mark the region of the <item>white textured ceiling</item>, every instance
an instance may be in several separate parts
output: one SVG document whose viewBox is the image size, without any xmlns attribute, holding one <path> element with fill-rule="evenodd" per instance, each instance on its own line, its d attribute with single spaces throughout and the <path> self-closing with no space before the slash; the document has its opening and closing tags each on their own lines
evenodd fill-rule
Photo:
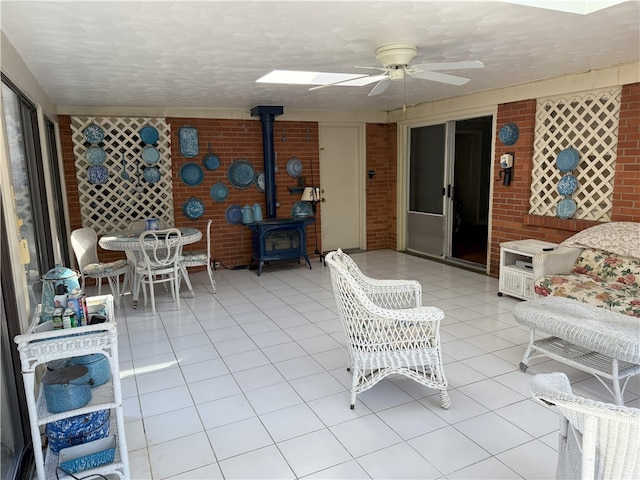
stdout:
<svg viewBox="0 0 640 480">
<path fill-rule="evenodd" d="M 353 65 L 375 65 L 375 48 L 390 43 L 410 43 L 419 47 L 415 63 L 470 60 L 480 60 L 487 66 L 481 70 L 450 72 L 471 78 L 471 82 L 458 87 L 412 78 L 406 79 L 406 106 L 414 104 L 627 63 L 640 60 L 640 2 L 633 0 L 585 16 L 494 1 L 254 1 L 42 1 L 0 1 L 1 29 L 58 107 L 105 106 L 247 108 L 260 104 L 282 105 L 287 109 L 329 109 L 390 110 L 403 106 L 403 81 L 395 82 L 383 95 L 367 97 L 371 87 L 331 87 L 309 92 L 306 86 L 255 84 L 255 80 L 273 69 L 285 69 L 363 73 Z"/>
</svg>

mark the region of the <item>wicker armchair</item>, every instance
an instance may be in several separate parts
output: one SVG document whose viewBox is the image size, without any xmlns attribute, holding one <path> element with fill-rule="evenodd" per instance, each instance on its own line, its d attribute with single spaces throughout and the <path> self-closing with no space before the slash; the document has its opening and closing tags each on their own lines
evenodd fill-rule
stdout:
<svg viewBox="0 0 640 480">
<path fill-rule="evenodd" d="M 640 413 L 639 409 L 590 400 L 573 394 L 567 376 L 563 373 L 556 372 L 548 374 L 539 374 L 534 376 L 531 383 L 532 396 L 545 405 L 557 408 L 561 417 L 558 459 L 556 478 L 609 479 L 625 479 L 640 478 Z"/>
<path fill-rule="evenodd" d="M 448 408 L 450 403 L 441 355 L 439 329 L 444 314 L 440 309 L 422 305 L 421 285 L 417 281 L 405 280 L 377 280 L 364 275 L 349 256 L 338 250 L 328 254 L 325 259 L 330 268 L 334 294 L 346 336 L 350 355 L 349 368 L 352 372 L 351 409 L 355 406 L 356 395 L 372 387 L 378 382 L 392 374 L 404 375 L 426 386 L 440 391 L 440 403 L 443 408 Z"/>
</svg>

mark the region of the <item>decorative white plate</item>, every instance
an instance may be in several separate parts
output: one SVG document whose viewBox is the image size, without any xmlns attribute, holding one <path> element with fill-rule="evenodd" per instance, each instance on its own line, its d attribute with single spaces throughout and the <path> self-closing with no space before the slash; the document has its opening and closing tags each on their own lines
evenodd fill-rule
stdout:
<svg viewBox="0 0 640 480">
<path fill-rule="evenodd" d="M 291 157 L 288 161 L 286 166 L 286 170 L 289 175 L 294 178 L 299 177 L 302 173 L 303 169 L 302 162 L 296 157 Z"/>
<path fill-rule="evenodd" d="M 255 182 L 257 190 L 262 193 L 265 193 L 265 174 L 264 172 L 260 172 L 256 177 Z"/>
</svg>

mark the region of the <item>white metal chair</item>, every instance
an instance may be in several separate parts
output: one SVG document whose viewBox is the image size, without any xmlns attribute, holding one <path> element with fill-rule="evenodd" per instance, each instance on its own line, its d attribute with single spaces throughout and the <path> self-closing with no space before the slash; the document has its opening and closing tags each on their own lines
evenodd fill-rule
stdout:
<svg viewBox="0 0 640 480">
<path fill-rule="evenodd" d="M 436 307 L 422 306 L 422 291 L 419 282 L 411 280 L 379 280 L 368 277 L 361 272 L 353 260 L 340 250 L 328 254 L 325 259 L 330 268 L 334 294 L 347 339 L 350 358 L 348 367 L 352 370 L 351 409 L 355 406 L 356 395 L 370 388 L 390 374 L 404 375 L 423 385 L 440 391 L 440 403 L 443 408 L 449 408 L 450 402 L 443 366 L 439 332 L 440 322 L 444 317 L 444 313 Z"/>
<path fill-rule="evenodd" d="M 564 373 L 535 374 L 531 382 L 531 389 L 534 399 L 547 406 L 557 409 L 560 416 L 560 432 L 556 478 L 609 479 L 625 479 L 640 478 L 640 409 L 616 405 L 587 399 L 573 394 L 569 380 Z"/>
<path fill-rule="evenodd" d="M 81 274 L 81 285 L 84 291 L 86 278 L 91 278 L 95 279 L 98 286 L 98 295 L 101 295 L 102 280 L 106 278 L 108 281 L 117 307 L 120 307 L 120 299 L 126 286 L 127 282 L 131 280 L 131 265 L 128 261 L 124 259 L 106 263 L 101 263 L 98 258 L 97 251 L 97 246 L 98 238 L 96 232 L 90 228 L 85 227 L 72 231 L 70 238 L 72 246 Z M 121 290 L 119 279 L 122 274 L 124 277 Z"/>
<path fill-rule="evenodd" d="M 193 295 L 193 290 L 187 270 L 188 268 L 195 267 L 206 266 L 210 281 L 213 289 L 213 293 L 216 293 L 216 285 L 212 267 L 211 248 L 211 231 L 212 221 L 210 218 L 207 223 L 206 233 L 207 237 L 207 247 L 206 251 L 195 251 L 183 252 L 183 256 L 184 260 L 182 264 L 183 268 L 183 276 L 189 289 Z"/>
<path fill-rule="evenodd" d="M 148 284 L 153 314 L 156 314 L 154 284 L 170 284 L 173 298 L 180 308 L 179 286 L 181 271 L 182 256 L 181 231 L 176 228 L 164 229 L 166 230 L 145 231 L 140 235 L 139 240 L 143 259 L 137 263 L 135 270 L 136 276 L 134 296 L 134 302 L 138 299 L 140 286 Z M 146 287 L 143 291 L 146 305 L 147 301 Z"/>
</svg>

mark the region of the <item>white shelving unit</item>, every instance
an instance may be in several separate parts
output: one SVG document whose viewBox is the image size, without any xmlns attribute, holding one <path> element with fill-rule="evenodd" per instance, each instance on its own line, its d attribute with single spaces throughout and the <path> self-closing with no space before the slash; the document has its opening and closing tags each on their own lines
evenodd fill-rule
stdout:
<svg viewBox="0 0 640 480">
<path fill-rule="evenodd" d="M 43 453 L 41 428 L 49 422 L 110 408 L 110 435 L 116 436 L 116 450 L 114 462 L 74 474 L 83 477 L 100 474 L 105 476 L 114 474 L 123 479 L 130 478 L 124 423 L 122 393 L 120 383 L 117 336 L 117 326 L 115 321 L 112 295 L 87 297 L 88 305 L 105 304 L 107 319 L 105 323 L 63 330 L 38 331 L 39 323 L 40 305 L 36 310 L 33 320 L 26 334 L 16 336 L 14 340 L 18 347 L 30 420 L 30 425 L 38 479 L 42 480 L 71 478 L 58 469 L 57 476 L 58 455 L 51 452 L 49 448 Z M 92 397 L 89 403 L 81 408 L 55 414 L 50 413 L 47 409 L 42 387 L 38 389 L 39 393 L 36 398 L 36 367 L 50 361 L 95 353 L 104 354 L 108 359 L 111 371 L 111 380 L 105 384 L 92 389 Z"/>
<path fill-rule="evenodd" d="M 558 244 L 532 239 L 524 240 L 505 242 L 500 244 L 500 262 L 499 285 L 498 295 L 506 294 L 518 298 L 525 300 L 532 299 L 534 295 L 533 286 L 534 286 L 533 269 L 526 265 L 532 265 L 534 255 L 542 252 L 546 249 L 554 249 Z"/>
</svg>

